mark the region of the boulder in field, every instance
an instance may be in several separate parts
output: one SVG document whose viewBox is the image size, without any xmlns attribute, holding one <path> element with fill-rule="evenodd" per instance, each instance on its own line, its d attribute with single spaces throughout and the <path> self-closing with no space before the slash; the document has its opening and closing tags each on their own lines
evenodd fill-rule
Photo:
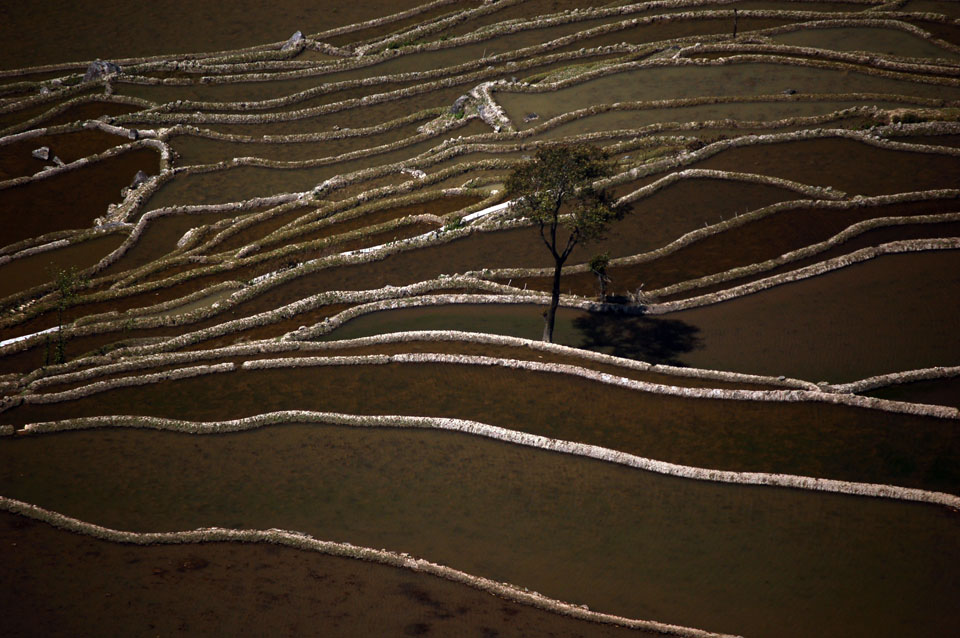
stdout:
<svg viewBox="0 0 960 638">
<path fill-rule="evenodd" d="M 138 170 L 134 177 L 132 182 L 130 188 L 134 189 L 138 187 L 149 179 L 149 175 L 142 170 Z"/>
<path fill-rule="evenodd" d="M 301 31 L 298 30 L 290 36 L 290 37 L 282 46 L 280 51 L 287 51 L 292 50 L 298 48 L 305 39 Z"/>
<path fill-rule="evenodd" d="M 122 69 L 118 64 L 111 62 L 97 59 L 89 64 L 86 70 L 83 80 L 85 82 L 94 80 L 116 73 L 120 73 Z"/>
<path fill-rule="evenodd" d="M 450 114 L 456 116 L 461 116 L 464 114 L 466 105 L 470 98 L 465 94 L 459 97 L 455 100 L 453 104 L 450 108 Z"/>
</svg>

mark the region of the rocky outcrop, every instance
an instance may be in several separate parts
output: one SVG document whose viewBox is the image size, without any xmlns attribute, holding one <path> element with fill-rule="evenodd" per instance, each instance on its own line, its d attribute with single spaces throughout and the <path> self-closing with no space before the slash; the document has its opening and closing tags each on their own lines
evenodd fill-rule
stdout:
<svg viewBox="0 0 960 638">
<path fill-rule="evenodd" d="M 301 48 L 305 45 L 306 41 L 301 31 L 297 30 L 290 37 L 281 47 L 281 51 L 288 51 L 297 50 Z"/>
<path fill-rule="evenodd" d="M 98 59 L 89 64 L 83 78 L 84 82 L 94 81 L 114 74 L 118 74 L 122 72 L 120 65 L 107 61 L 102 61 Z"/>
</svg>

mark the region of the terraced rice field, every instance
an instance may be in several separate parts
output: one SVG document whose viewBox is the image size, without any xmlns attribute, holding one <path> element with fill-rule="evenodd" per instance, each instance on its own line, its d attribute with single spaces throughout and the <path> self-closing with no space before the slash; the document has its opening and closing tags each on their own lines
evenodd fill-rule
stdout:
<svg viewBox="0 0 960 638">
<path fill-rule="evenodd" d="M 413 635 L 950 636 L 960 624 L 960 28 L 958 3 L 926 0 L 657 0 L 640 3 L 552 0 L 314 3 L 291 0 L 278 12 L 260 3 L 149 3 L 150 9 L 109 4 L 52 19 L 37 4 L 5 10 L 0 71 L 0 511 L 0 635 Z M 601 240 L 576 248 L 564 270 L 555 344 L 539 342 L 553 266 L 532 222 L 511 211 L 503 180 L 542 145 L 589 142 L 612 153 L 617 173 L 603 182 L 630 210 Z M 604 296 L 587 262 L 601 252 L 611 257 Z"/>
</svg>

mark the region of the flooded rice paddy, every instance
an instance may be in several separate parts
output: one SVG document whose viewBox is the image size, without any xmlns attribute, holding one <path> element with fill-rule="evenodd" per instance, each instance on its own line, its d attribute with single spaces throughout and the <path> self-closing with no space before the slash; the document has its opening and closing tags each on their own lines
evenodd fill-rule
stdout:
<svg viewBox="0 0 960 638">
<path fill-rule="evenodd" d="M 960 16 L 951 2 L 691 1 L 634 4 L 556 0 L 318 4 L 294 1 L 279 11 L 253 4 L 151 3 L 150 10 L 109 3 L 52 17 L 41 4 L 10 8 L 0 29 L 0 560 L 16 614 L 0 614 L 0 633 L 116 635 L 223 632 L 352 635 L 538 635 L 947 636 L 957 626 L 960 378 L 960 162 Z M 607 186 L 628 211 L 601 239 L 575 248 L 562 273 L 555 345 L 540 343 L 553 263 L 534 224 L 506 209 L 505 179 L 514 167 L 557 140 L 605 146 L 617 165 Z M 190 433 L 233 418 L 265 427 L 208 436 Z M 602 253 L 610 258 L 605 284 L 586 264 Z M 92 59 L 117 63 L 98 75 Z M 158 15 L 175 29 L 148 28 Z"/>
<path fill-rule="evenodd" d="M 7 633 L 82 633 L 108 616 L 119 633 L 244 633 L 300 635 L 322 626 L 325 635 L 347 638 L 358 633 L 405 635 L 430 632 L 465 635 L 479 627 L 492 635 L 527 635 L 654 636 L 658 633 L 578 620 L 499 598 L 435 576 L 421 575 L 375 563 L 300 551 L 268 544 L 226 543 L 132 547 L 62 531 L 12 514 L 4 514 L 2 551 L 6 570 L 18 580 L 9 600 L 21 613 L 4 615 L 0 625 Z M 44 591 L 48 600 L 56 600 L 56 608 L 35 595 Z"/>
<path fill-rule="evenodd" d="M 64 433 L 48 441 L 17 441 L 3 475 L 9 494 L 104 526 L 139 531 L 168 531 L 213 525 L 255 529 L 277 526 L 305 531 L 315 536 L 425 555 L 466 572 L 482 571 L 497 580 L 522 581 L 543 594 L 632 616 L 655 604 L 667 622 L 691 621 L 720 630 L 805 636 L 820 625 L 863 627 L 862 608 L 882 607 L 870 623 L 942 629 L 950 616 L 948 591 L 957 578 L 945 565 L 960 559 L 956 517 L 936 507 L 757 487 L 725 486 L 649 474 L 598 462 L 449 433 L 286 425 L 268 430 L 201 438 L 162 432 L 108 431 Z M 854 597 L 849 608 L 838 611 L 834 602 L 837 595 Z M 31 476 L 32 489 L 20 487 L 19 473 Z M 779 627 L 781 617 L 794 614 L 790 627 Z M 771 568 L 789 578 L 770 580 Z M 48 461 L 37 465 L 31 447 Z"/>
</svg>

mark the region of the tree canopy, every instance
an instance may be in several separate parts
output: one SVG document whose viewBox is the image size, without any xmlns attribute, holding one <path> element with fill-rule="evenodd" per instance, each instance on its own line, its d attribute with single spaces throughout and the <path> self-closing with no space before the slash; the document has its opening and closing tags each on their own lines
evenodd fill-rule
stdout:
<svg viewBox="0 0 960 638">
<path fill-rule="evenodd" d="M 515 212 L 534 221 L 539 230 L 540 237 L 551 253 L 555 263 L 551 304 L 545 315 L 544 341 L 552 341 L 556 310 L 559 303 L 561 268 L 576 246 L 601 237 L 610 222 L 622 218 L 624 209 L 616 204 L 610 194 L 594 187 L 596 180 L 613 174 L 615 166 L 604 150 L 588 145 L 553 145 L 539 149 L 534 158 L 518 166 L 507 179 L 506 192 L 513 199 L 512 208 Z"/>
</svg>

